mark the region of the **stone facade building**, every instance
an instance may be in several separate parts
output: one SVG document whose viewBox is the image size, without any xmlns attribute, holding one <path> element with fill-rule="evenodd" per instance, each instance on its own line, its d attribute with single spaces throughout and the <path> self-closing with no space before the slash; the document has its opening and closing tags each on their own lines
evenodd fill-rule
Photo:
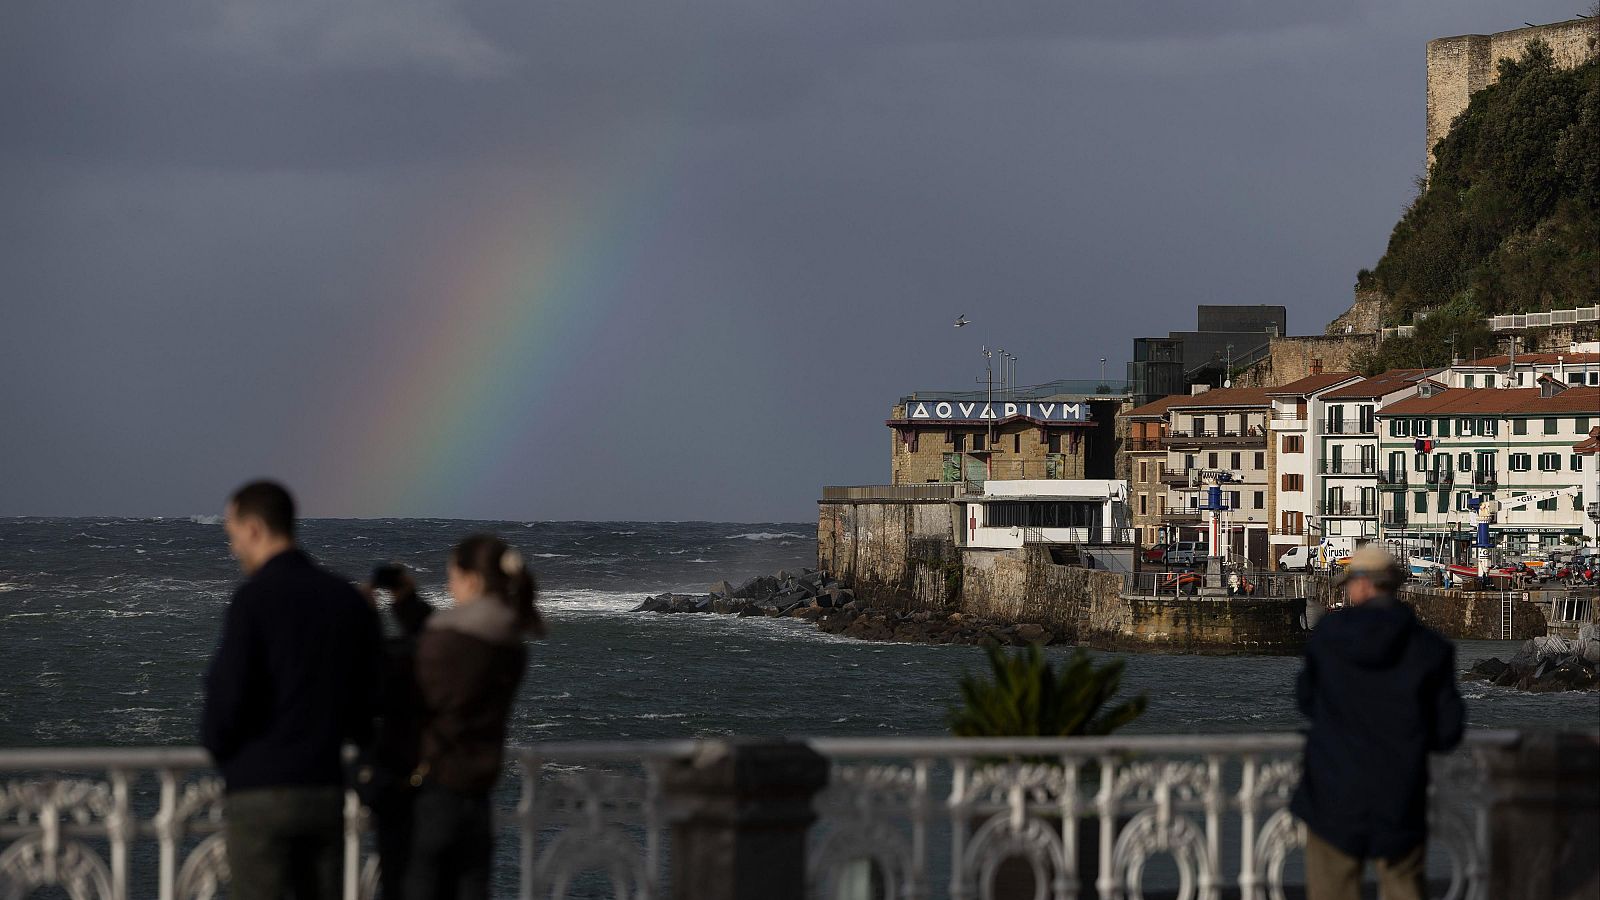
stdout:
<svg viewBox="0 0 1600 900">
<path fill-rule="evenodd" d="M 1126 478 L 1130 486 L 1128 500 L 1131 511 L 1131 521 L 1141 543 L 1151 545 L 1158 543 L 1166 509 L 1167 489 L 1164 481 L 1167 453 L 1164 442 L 1167 435 L 1169 409 L 1176 402 L 1188 399 L 1185 395 L 1173 395 L 1127 411 L 1121 416 L 1128 429 L 1121 455 L 1128 473 Z"/>
<path fill-rule="evenodd" d="M 1226 471 L 1231 481 L 1221 486 L 1222 498 L 1229 511 L 1223 516 L 1231 555 L 1263 568 L 1268 564 L 1268 471 L 1266 457 L 1270 400 L 1263 388 L 1224 388 L 1178 398 L 1169 405 L 1167 433 L 1162 440 L 1167 456 L 1163 478 L 1166 489 L 1166 512 L 1163 517 L 1164 535 L 1181 540 L 1202 539 L 1208 529 L 1207 518 L 1200 508 L 1207 489 L 1204 472 Z"/>
<path fill-rule="evenodd" d="M 893 484 L 1031 479 L 1080 479 L 1088 477 L 1109 477 L 1114 469 L 1116 402 L 1063 399 L 994 401 L 927 399 L 907 399 L 896 405 L 886 423 L 892 430 L 891 472 Z"/>
</svg>

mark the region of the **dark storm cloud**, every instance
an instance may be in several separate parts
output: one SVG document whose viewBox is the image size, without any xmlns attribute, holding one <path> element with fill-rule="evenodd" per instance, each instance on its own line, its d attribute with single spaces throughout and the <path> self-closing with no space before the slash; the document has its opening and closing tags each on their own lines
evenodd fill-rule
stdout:
<svg viewBox="0 0 1600 900">
<path fill-rule="evenodd" d="M 1564 18 L 1569 5 L 1540 0 L 1511 14 L 1495 2 L 919 3 L 453 3 L 442 0 L 10 4 L 0 16 L 0 265 L 5 295 L 0 341 L 0 461 L 9 475 L 0 513 L 188 513 L 212 510 L 233 482 L 269 470 L 295 480 L 312 512 L 580 518 L 808 518 L 816 485 L 886 477 L 886 408 L 903 391 L 971 384 L 984 341 L 1019 353 L 1023 381 L 1120 372 L 1133 336 L 1191 327 L 1197 302 L 1285 303 L 1295 332 L 1314 332 L 1346 306 L 1355 270 L 1376 260 L 1423 159 L 1423 43 L 1431 37 Z M 499 194 L 496 182 L 573 184 L 603 195 L 618 149 L 662 147 L 671 164 L 661 218 L 624 281 L 590 302 L 612 312 L 581 355 L 585 370 L 553 408 L 563 425 L 529 421 L 501 459 L 530 460 L 580 433 L 588 449 L 553 478 L 507 465 L 488 488 L 425 509 L 341 507 L 330 461 L 352 449 L 317 442 L 315 426 L 360 418 L 381 397 L 364 382 L 422 349 L 374 345 L 387 320 L 416 313 L 398 298 Z M 945 323 L 961 311 L 976 324 L 957 333 Z"/>
</svg>

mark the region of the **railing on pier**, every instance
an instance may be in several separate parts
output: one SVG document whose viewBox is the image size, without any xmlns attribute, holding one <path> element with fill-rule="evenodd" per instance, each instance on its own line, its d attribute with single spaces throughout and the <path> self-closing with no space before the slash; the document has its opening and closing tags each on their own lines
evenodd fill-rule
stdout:
<svg viewBox="0 0 1600 900">
<path fill-rule="evenodd" d="M 1123 594 L 1134 596 L 1192 596 L 1214 599 L 1296 599 L 1308 596 L 1305 576 L 1294 574 L 1242 573 L 1205 573 L 1186 571 L 1144 571 L 1124 574 Z"/>
<path fill-rule="evenodd" d="M 922 898 L 991 896 L 995 879 L 1019 878 L 1034 885 L 1019 896 L 1144 898 L 1146 889 L 1207 898 L 1235 891 L 1242 898 L 1278 897 L 1294 879 L 1305 832 L 1286 807 L 1299 776 L 1299 734 L 1151 735 L 1046 739 L 843 738 L 769 744 L 762 760 L 740 759 L 745 746 L 735 741 L 539 744 L 519 748 L 498 817 L 507 866 L 514 857 L 521 898 L 662 897 L 668 885 L 726 878 L 727 872 L 698 872 L 695 868 L 749 865 L 705 852 L 705 844 L 674 848 L 707 826 L 737 839 L 742 822 L 770 831 L 779 820 L 795 823 L 794 864 L 805 886 L 772 883 L 773 896 Z M 228 881 L 220 785 L 198 749 L 0 751 L 0 885 L 22 895 L 56 885 L 80 900 L 151 896 L 172 900 L 216 896 Z M 1483 898 L 1490 842 L 1486 754 L 1516 744 L 1514 732 L 1474 732 L 1457 753 L 1434 758 L 1430 869 L 1454 897 Z M 346 900 L 374 897 L 377 864 L 364 837 L 365 817 L 352 794 L 346 805 Z M 1146 870 L 1151 858 L 1164 856 L 1178 873 L 1171 885 Z M 743 777 L 693 777 L 723 764 Z M 806 798 L 821 785 L 809 830 Z"/>
<path fill-rule="evenodd" d="M 822 500 L 948 500 L 960 495 L 965 485 L 961 482 L 937 483 L 931 482 L 887 485 L 825 486 L 822 493 Z"/>
</svg>

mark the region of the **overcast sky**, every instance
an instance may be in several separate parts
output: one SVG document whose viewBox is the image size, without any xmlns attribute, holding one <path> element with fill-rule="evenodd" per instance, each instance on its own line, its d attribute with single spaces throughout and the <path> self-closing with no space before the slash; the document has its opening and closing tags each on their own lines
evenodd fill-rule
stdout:
<svg viewBox="0 0 1600 900">
<path fill-rule="evenodd" d="M 1193 327 L 1197 303 L 1285 304 L 1292 333 L 1315 333 L 1349 304 L 1355 271 L 1376 261 L 1424 162 L 1425 41 L 1571 17 L 1579 0 L 1208 0 L 1204 2 L 837 2 L 538 0 L 142 0 L 136 3 L 17 0 L 0 18 L 0 515 L 182 515 L 216 512 L 230 488 L 260 474 L 287 480 L 309 515 L 569 519 L 809 521 L 820 485 L 888 480 L 890 404 L 907 391 L 973 386 L 984 342 L 1016 353 L 1022 382 L 1122 373 L 1134 337 Z"/>
</svg>

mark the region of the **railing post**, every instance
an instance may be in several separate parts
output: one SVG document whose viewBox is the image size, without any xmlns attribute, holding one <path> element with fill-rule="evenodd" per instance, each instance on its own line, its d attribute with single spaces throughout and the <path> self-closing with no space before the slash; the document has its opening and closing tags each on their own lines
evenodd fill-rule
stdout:
<svg viewBox="0 0 1600 900">
<path fill-rule="evenodd" d="M 1600 831 L 1600 738 L 1590 734 L 1534 733 L 1511 746 L 1486 751 L 1491 798 L 1489 884 L 1485 896 L 1503 900 L 1576 900 L 1600 896 L 1600 858 L 1594 854 L 1594 838 Z"/>
<path fill-rule="evenodd" d="M 778 740 L 730 740 L 706 741 L 692 758 L 667 766 L 663 781 L 666 812 L 672 828 L 672 898 L 682 900 L 800 900 L 806 896 L 806 849 L 808 828 L 816 818 L 811 798 L 828 783 L 828 761 L 805 744 Z"/>
</svg>

